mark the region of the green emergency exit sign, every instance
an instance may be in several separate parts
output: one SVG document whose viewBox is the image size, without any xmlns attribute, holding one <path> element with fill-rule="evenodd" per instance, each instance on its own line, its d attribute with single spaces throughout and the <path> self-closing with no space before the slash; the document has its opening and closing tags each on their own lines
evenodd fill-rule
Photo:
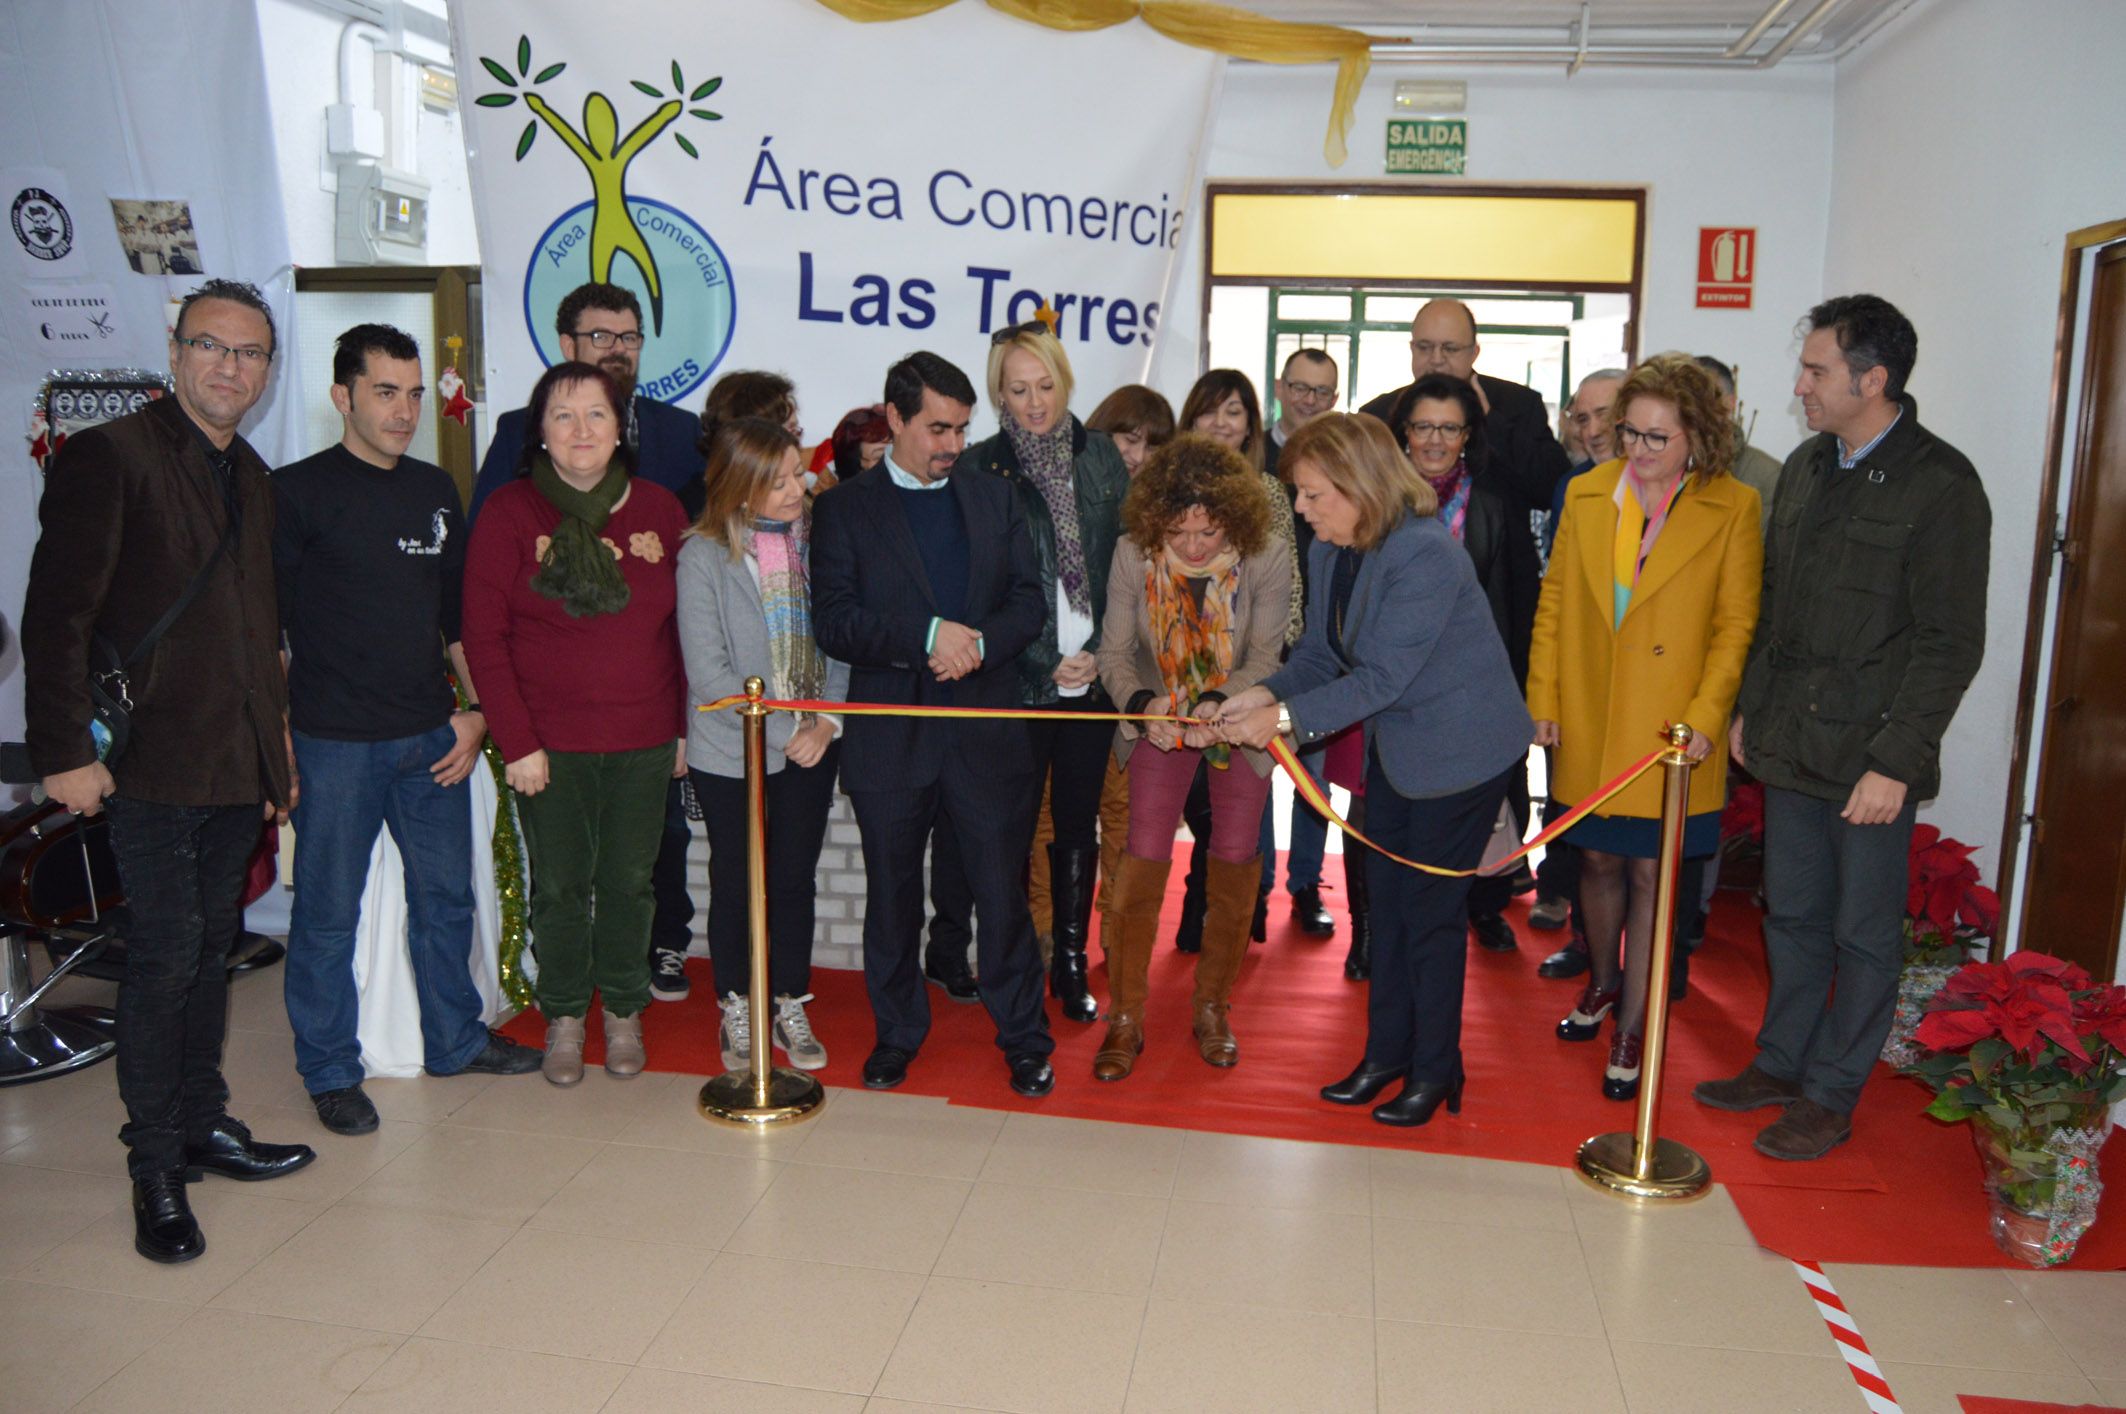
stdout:
<svg viewBox="0 0 2126 1414">
<path fill-rule="evenodd" d="M 1388 121 L 1385 171 L 1390 174 L 1466 175 L 1467 122 L 1462 119 L 1397 118 Z"/>
</svg>

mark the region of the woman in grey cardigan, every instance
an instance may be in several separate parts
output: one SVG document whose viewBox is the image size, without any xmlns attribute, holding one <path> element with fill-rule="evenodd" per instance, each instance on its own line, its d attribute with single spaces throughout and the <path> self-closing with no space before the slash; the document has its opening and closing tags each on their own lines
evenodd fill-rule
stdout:
<svg viewBox="0 0 2126 1414">
<path fill-rule="evenodd" d="M 1472 562 L 1437 520 L 1437 498 L 1379 421 L 1363 415 L 1327 414 L 1293 433 L 1282 454 L 1298 493 L 1295 506 L 1316 530 L 1306 631 L 1286 666 L 1257 687 L 1229 698 L 1219 716 L 1229 740 L 1259 746 L 1284 729 L 1303 744 L 1364 721 L 1367 752 L 1366 809 L 1369 834 L 1382 848 L 1430 864 L 1469 869 L 1480 862 L 1513 772 L 1529 751 L 1533 726 Z M 1463 1086 L 1459 1041 L 1470 879 L 1433 877 L 1374 854 L 1366 860 L 1375 927 L 1366 1053 L 1352 1074 L 1320 1091 L 1332 1103 L 1366 1104 L 1398 1078 L 1406 1082 L 1398 1096 L 1371 1111 L 1383 1124 L 1425 1124 L 1442 1102 L 1457 1114 Z"/>
<path fill-rule="evenodd" d="M 822 655 L 812 636 L 806 511 L 799 444 L 784 427 L 763 419 L 743 418 L 715 424 L 707 431 L 706 504 L 678 556 L 678 623 L 691 707 L 741 693 L 746 677 L 765 679 L 769 698 L 846 701 L 849 668 Z M 839 721 L 829 716 L 777 712 L 767 718 L 766 822 L 771 983 L 776 1009 L 772 1040 L 799 1069 L 822 1069 L 828 1060 L 806 1017 L 815 913 L 815 876 L 836 777 Z M 735 712 L 689 712 L 687 759 L 691 783 L 702 806 L 711 846 L 708 930 L 714 981 L 723 1015 L 719 1045 L 727 1069 L 750 1064 L 750 1016 L 745 995 L 750 913 L 742 723 Z"/>
</svg>

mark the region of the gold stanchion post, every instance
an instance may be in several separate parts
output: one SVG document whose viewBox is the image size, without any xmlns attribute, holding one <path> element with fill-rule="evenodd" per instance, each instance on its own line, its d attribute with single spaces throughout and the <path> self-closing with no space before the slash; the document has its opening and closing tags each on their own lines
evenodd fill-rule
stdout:
<svg viewBox="0 0 2126 1414">
<path fill-rule="evenodd" d="M 707 1081 L 699 1092 L 698 1109 L 705 1119 L 755 1130 L 798 1122 L 814 1114 L 825 1101 L 824 1089 L 814 1077 L 798 1071 L 770 1066 L 772 1013 L 770 992 L 765 830 L 765 724 L 770 711 L 763 703 L 765 683 L 754 676 L 745 680 L 746 705 L 737 709 L 743 722 L 748 838 L 750 1064 L 747 1072 L 726 1072 Z"/>
<path fill-rule="evenodd" d="M 1650 973 L 1648 982 L 1636 1131 L 1604 1133 L 1586 1140 L 1577 1151 L 1576 1168 L 1584 1180 L 1607 1191 L 1635 1199 L 1686 1200 L 1701 1196 L 1712 1182 L 1708 1164 L 1695 1150 L 1656 1134 L 1664 1055 L 1677 887 L 1692 763 L 1687 753 L 1692 728 L 1678 723 L 1668 730 L 1670 750 L 1662 756 L 1665 778 Z"/>
</svg>

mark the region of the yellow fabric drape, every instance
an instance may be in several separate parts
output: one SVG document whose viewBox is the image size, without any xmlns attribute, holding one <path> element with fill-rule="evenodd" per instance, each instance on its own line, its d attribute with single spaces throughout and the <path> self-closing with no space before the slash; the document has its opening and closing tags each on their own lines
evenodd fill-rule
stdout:
<svg viewBox="0 0 2126 1414">
<path fill-rule="evenodd" d="M 1370 38 L 1363 33 L 1334 26 L 1282 22 L 1230 7 L 1189 0 L 1005 0 L 984 0 L 990 7 L 1007 15 L 1052 29 L 1077 32 L 1096 30 L 1138 19 L 1177 42 L 1257 62 L 1291 64 L 1334 62 L 1338 68 L 1324 153 L 1331 166 L 1342 166 L 1348 155 L 1346 139 L 1351 128 L 1357 95 L 1370 67 Z M 915 18 L 943 8 L 955 0 L 818 0 L 846 19 L 869 23 Z"/>
</svg>

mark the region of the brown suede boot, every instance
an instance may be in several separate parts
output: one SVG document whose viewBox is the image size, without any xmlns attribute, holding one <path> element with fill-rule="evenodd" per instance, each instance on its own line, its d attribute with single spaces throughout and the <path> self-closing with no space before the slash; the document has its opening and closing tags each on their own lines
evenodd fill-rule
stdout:
<svg viewBox="0 0 2126 1414">
<path fill-rule="evenodd" d="M 1250 925 L 1255 912 L 1261 874 L 1260 857 L 1239 864 L 1212 857 L 1207 861 L 1206 910 L 1202 948 L 1195 973 L 1194 1031 L 1202 1058 L 1212 1066 L 1229 1067 L 1237 1063 L 1238 1047 L 1228 1019 L 1228 1000 L 1247 953 Z"/>
<path fill-rule="evenodd" d="M 1124 856 L 1118 878 L 1113 879 L 1113 932 L 1102 932 L 1109 980 L 1108 1030 L 1093 1064 L 1094 1078 L 1107 1082 L 1128 1077 L 1144 1044 L 1141 1020 L 1148 993 L 1148 967 L 1172 860 Z"/>
</svg>

